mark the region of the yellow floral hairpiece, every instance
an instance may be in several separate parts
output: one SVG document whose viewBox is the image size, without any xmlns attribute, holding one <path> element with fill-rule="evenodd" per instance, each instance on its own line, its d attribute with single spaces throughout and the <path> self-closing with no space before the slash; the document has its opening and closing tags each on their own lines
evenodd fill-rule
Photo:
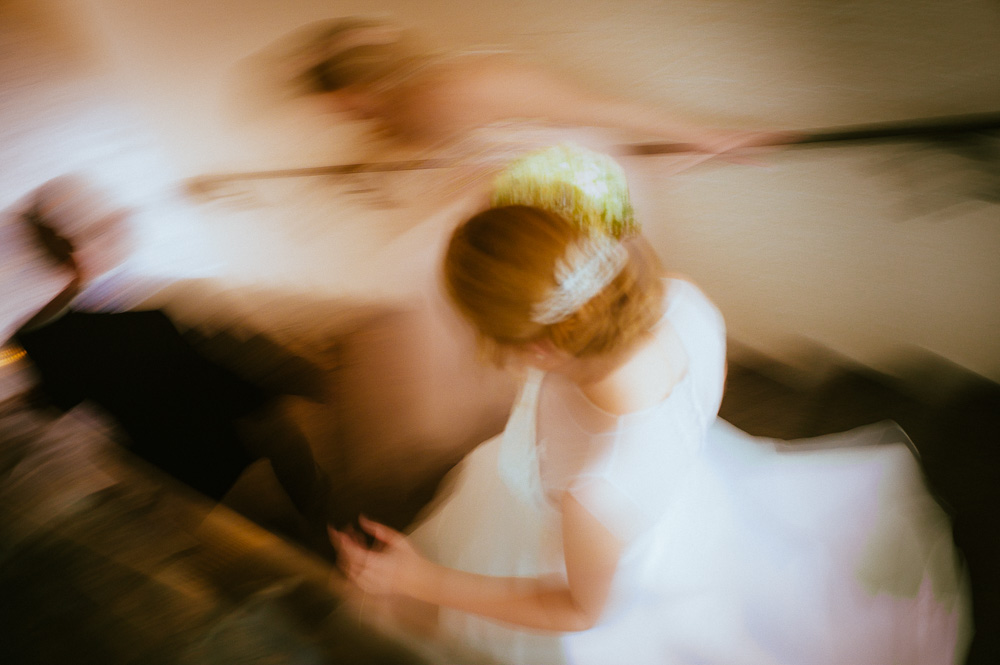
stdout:
<svg viewBox="0 0 1000 665">
<path fill-rule="evenodd" d="M 611 157 L 570 143 L 566 143 L 527 154 L 509 164 L 494 182 L 491 206 L 496 207 L 508 205 L 528 205 L 561 215 L 579 227 L 592 233 L 598 232 L 618 238 L 639 231 L 639 224 L 635 221 L 624 171 Z"/>
</svg>

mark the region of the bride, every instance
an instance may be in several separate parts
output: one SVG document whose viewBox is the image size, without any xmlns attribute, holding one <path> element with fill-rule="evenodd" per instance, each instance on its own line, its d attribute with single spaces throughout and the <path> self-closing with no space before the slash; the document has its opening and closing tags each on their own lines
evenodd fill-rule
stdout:
<svg viewBox="0 0 1000 665">
<path fill-rule="evenodd" d="M 656 256 L 639 234 L 623 231 L 621 240 L 580 224 L 525 185 L 524 205 L 499 205 L 469 219 L 453 233 L 444 258 L 444 282 L 455 305 L 499 362 L 525 375 L 524 386 L 503 434 L 481 445 L 461 463 L 451 492 L 409 537 L 369 520 L 361 524 L 375 544 L 369 548 L 358 534 L 331 532 L 345 573 L 365 594 L 411 599 L 436 609 L 437 641 L 450 647 L 451 662 L 553 663 L 758 664 L 959 663 L 969 635 L 968 601 L 947 518 L 928 493 L 904 432 L 889 422 L 819 439 L 789 443 L 751 437 L 717 418 L 725 376 L 725 327 L 720 312 L 697 286 L 681 278 L 663 278 Z"/>
</svg>

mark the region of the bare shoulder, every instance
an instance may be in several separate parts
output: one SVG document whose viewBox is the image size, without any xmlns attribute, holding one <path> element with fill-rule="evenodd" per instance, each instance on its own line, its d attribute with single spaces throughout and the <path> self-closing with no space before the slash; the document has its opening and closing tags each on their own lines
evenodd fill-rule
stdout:
<svg viewBox="0 0 1000 665">
<path fill-rule="evenodd" d="M 474 54 L 470 53 L 450 59 L 440 66 L 437 82 L 441 90 L 470 99 L 509 99 L 511 95 L 520 95 L 527 91 L 541 88 L 553 81 L 553 77 L 538 67 L 509 53 L 494 53 Z"/>
<path fill-rule="evenodd" d="M 668 290 L 668 295 L 672 292 L 682 292 L 691 295 L 695 295 L 701 299 L 709 300 L 708 296 L 692 278 L 686 275 L 678 273 L 669 273 L 663 278 Z"/>
<path fill-rule="evenodd" d="M 508 77 L 524 75 L 532 71 L 532 67 L 511 53 L 497 52 L 486 52 L 482 53 L 470 53 L 460 54 L 450 58 L 441 63 L 442 69 L 453 75 L 455 80 L 474 84 L 483 81 L 489 81 L 496 77 Z"/>
<path fill-rule="evenodd" d="M 717 320 L 718 324 L 724 326 L 721 312 L 716 304 L 697 283 L 687 276 L 676 274 L 670 274 L 665 278 L 667 303 L 668 308 L 679 305 L 683 309 L 690 309 L 699 311 L 710 318 Z"/>
<path fill-rule="evenodd" d="M 479 90 L 490 87 L 495 80 L 501 75 L 504 68 L 501 56 L 489 54 L 463 54 L 448 57 L 434 64 L 425 78 L 428 89 L 432 89 L 437 94 L 458 97 L 466 97 L 477 94 Z"/>
<path fill-rule="evenodd" d="M 594 109 L 594 100 L 574 85 L 556 76 L 545 68 L 511 54 L 470 54 L 452 59 L 442 65 L 435 74 L 432 96 L 427 102 L 449 114 L 453 122 L 472 126 L 515 118 L 545 119 L 551 121 L 603 125 L 608 124 L 603 107 Z"/>
<path fill-rule="evenodd" d="M 457 128 L 467 128 L 509 118 L 517 105 L 514 100 L 521 97 L 519 90 L 524 87 L 524 80 L 530 76 L 514 59 L 505 54 L 467 54 L 446 59 L 437 65 L 422 79 L 419 94 L 410 96 L 409 103 L 414 110 L 448 122 Z"/>
</svg>

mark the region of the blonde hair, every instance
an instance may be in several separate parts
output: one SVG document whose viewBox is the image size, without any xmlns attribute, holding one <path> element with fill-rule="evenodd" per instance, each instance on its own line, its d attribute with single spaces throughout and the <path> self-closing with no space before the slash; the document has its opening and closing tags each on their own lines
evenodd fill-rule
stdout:
<svg viewBox="0 0 1000 665">
<path fill-rule="evenodd" d="M 444 260 L 444 278 L 448 292 L 460 312 L 472 323 L 486 343 L 501 347 L 517 347 L 537 340 L 548 340 L 557 348 L 579 358 L 612 354 L 629 349 L 650 331 L 661 318 L 663 310 L 663 288 L 659 261 L 647 242 L 637 235 L 629 236 L 622 242 L 629 256 L 619 273 L 602 289 L 564 319 L 548 325 L 534 321 L 533 310 L 557 288 L 556 267 L 569 248 L 587 238 L 589 234 L 561 216 L 538 208 L 517 205 L 493 208 L 475 215 L 453 232 Z"/>
</svg>

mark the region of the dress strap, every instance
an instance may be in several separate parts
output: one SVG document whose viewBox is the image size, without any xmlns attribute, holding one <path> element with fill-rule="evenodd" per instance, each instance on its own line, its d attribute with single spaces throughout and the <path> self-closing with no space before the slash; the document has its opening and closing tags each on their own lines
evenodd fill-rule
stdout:
<svg viewBox="0 0 1000 665">
<path fill-rule="evenodd" d="M 541 482 L 535 430 L 538 399 L 544 372 L 534 369 L 530 369 L 506 428 L 503 433 L 498 462 L 500 476 L 512 492 L 527 503 L 541 505 L 545 503 Z"/>
</svg>

